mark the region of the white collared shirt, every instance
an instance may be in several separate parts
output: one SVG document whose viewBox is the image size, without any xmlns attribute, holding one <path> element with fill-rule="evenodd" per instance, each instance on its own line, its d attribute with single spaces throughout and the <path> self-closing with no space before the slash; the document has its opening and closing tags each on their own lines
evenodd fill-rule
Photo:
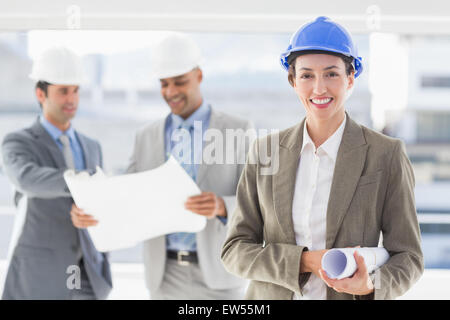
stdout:
<svg viewBox="0 0 450 320">
<path fill-rule="evenodd" d="M 316 148 L 308 133 L 305 121 L 303 133 L 303 143 L 300 155 L 300 159 L 296 177 L 295 190 L 293 200 L 292 210 L 294 229 L 297 245 L 305 246 L 310 250 L 321 250 L 326 248 L 326 220 L 328 203 L 336 160 L 339 147 L 341 143 L 346 121 L 346 115 L 344 120 L 336 131 L 320 146 Z M 300 300 L 309 299 L 323 300 L 326 299 L 326 284 L 318 277 L 312 273 L 308 281 L 303 288 L 303 297 L 296 295 L 293 297 Z"/>
</svg>

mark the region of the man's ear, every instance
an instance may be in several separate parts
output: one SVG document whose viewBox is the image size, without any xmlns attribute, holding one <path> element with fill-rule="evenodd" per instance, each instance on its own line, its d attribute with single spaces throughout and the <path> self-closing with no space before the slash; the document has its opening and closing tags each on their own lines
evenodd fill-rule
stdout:
<svg viewBox="0 0 450 320">
<path fill-rule="evenodd" d="M 199 83 L 201 83 L 203 79 L 203 74 L 201 69 L 199 67 L 197 70 L 198 76 L 197 74 Z"/>
<path fill-rule="evenodd" d="M 46 98 L 46 93 L 40 88 L 36 88 L 35 90 L 36 96 L 40 104 L 42 105 Z"/>
</svg>

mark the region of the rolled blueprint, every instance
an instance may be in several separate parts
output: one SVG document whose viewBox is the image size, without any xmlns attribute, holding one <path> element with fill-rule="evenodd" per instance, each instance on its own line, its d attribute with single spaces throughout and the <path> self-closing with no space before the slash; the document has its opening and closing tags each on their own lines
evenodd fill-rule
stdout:
<svg viewBox="0 0 450 320">
<path fill-rule="evenodd" d="M 357 265 L 353 255 L 356 250 L 363 258 L 369 273 L 372 272 L 386 263 L 390 256 L 386 249 L 379 247 L 375 247 L 371 248 L 338 248 L 327 251 L 322 258 L 321 265 L 322 263 L 322 268 L 327 274 L 330 279 L 343 279 L 351 276 L 357 271 Z"/>
</svg>

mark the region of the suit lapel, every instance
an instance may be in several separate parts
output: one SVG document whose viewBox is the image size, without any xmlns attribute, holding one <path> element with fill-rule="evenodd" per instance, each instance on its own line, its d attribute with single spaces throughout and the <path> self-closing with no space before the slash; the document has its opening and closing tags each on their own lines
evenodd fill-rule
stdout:
<svg viewBox="0 0 450 320">
<path fill-rule="evenodd" d="M 66 164 L 62 153 L 56 143 L 50 135 L 40 123 L 38 118 L 31 128 L 31 131 L 39 143 L 43 145 L 55 162 L 58 168 L 65 168 Z"/>
<path fill-rule="evenodd" d="M 81 146 L 83 152 L 83 156 L 86 168 L 87 169 L 95 169 L 97 165 L 99 165 L 94 157 L 88 155 L 92 155 L 92 151 L 94 151 L 89 148 L 90 142 L 81 134 L 80 134 L 76 131 L 75 133 Z"/>
<path fill-rule="evenodd" d="M 274 207 L 277 219 L 288 243 L 296 244 L 295 234 L 292 217 L 292 206 L 295 188 L 297 167 L 299 163 L 301 147 L 303 142 L 303 128 L 305 123 L 305 119 L 301 123 L 292 128 L 290 132 L 280 141 L 279 156 L 279 162 L 280 164 L 278 172 L 272 176 L 273 181 L 272 188 Z"/>
<path fill-rule="evenodd" d="M 368 145 L 366 143 L 361 127 L 347 116 L 347 123 L 344 131 L 342 141 L 337 156 L 327 211 L 327 229 L 326 248 L 332 248 L 334 244 L 336 237 L 354 194 L 360 177 L 364 167 Z"/>
<path fill-rule="evenodd" d="M 211 112 L 209 126 L 208 128 L 220 130 L 223 134 L 225 138 L 225 132 L 222 121 L 220 119 L 220 114 L 217 114 L 211 107 Z M 211 167 L 211 165 L 207 165 L 203 163 L 203 151 L 205 147 L 205 143 L 203 143 L 202 156 L 201 158 L 202 160 L 198 168 L 197 177 L 196 181 L 197 185 L 201 185 L 201 183 L 205 178 L 207 175 L 207 173 Z M 227 142 L 224 139 L 223 143 Z"/>
<path fill-rule="evenodd" d="M 152 155 L 151 164 L 151 168 L 154 168 L 166 162 L 166 147 L 165 128 L 167 120 L 170 115 L 163 120 L 158 123 L 154 128 L 154 132 L 152 136 L 155 142 L 157 144 L 154 149 L 151 154 Z"/>
<path fill-rule="evenodd" d="M 165 128 L 167 120 L 167 116 L 163 119 L 161 119 L 152 124 L 143 132 L 143 136 L 141 144 L 135 146 L 136 150 L 133 151 L 138 154 L 136 160 L 138 165 L 135 169 L 139 172 L 154 169 L 165 163 L 166 159 L 166 145 Z"/>
</svg>

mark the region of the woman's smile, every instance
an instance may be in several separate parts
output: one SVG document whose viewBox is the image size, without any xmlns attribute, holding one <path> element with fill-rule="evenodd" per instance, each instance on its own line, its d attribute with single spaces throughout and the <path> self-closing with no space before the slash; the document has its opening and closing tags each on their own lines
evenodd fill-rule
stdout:
<svg viewBox="0 0 450 320">
<path fill-rule="evenodd" d="M 310 99 L 311 104 L 320 109 L 324 109 L 326 108 L 332 103 L 333 99 L 334 98 L 328 97 L 324 97 L 322 98 L 316 98 Z"/>
</svg>

